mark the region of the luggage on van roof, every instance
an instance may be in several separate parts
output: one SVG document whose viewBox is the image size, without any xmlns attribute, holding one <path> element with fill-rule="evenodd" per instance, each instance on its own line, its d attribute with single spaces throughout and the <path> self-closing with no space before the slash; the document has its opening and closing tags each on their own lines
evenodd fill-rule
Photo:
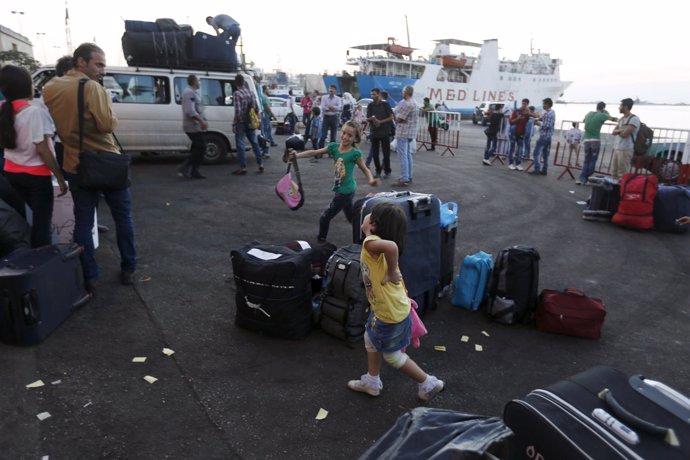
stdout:
<svg viewBox="0 0 690 460">
<path fill-rule="evenodd" d="M 161 68 L 193 69 L 227 71 L 238 71 L 237 65 L 233 63 L 234 45 L 221 37 L 200 32 L 194 34 L 191 25 L 179 25 L 171 18 L 159 18 L 154 22 L 131 20 L 125 20 L 125 31 L 122 37 L 122 47 L 124 56 L 129 66 L 141 66 Z"/>
</svg>

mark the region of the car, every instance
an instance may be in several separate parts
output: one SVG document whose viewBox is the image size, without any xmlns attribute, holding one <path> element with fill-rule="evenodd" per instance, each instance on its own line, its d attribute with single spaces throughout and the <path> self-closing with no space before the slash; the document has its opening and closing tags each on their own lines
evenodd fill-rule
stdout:
<svg viewBox="0 0 690 460">
<path fill-rule="evenodd" d="M 369 98 L 361 98 L 363 99 L 359 99 L 356 103 L 356 105 L 360 105 L 362 108 L 363 113 L 366 114 L 367 108 L 368 105 L 373 102 L 373 99 Z"/>
<path fill-rule="evenodd" d="M 483 102 L 475 108 L 472 119 L 473 124 L 481 124 L 485 126 L 489 123 L 490 115 L 498 108 L 502 108 L 504 104 L 490 101 L 485 101 L 487 102 Z"/>
<path fill-rule="evenodd" d="M 289 99 L 281 97 L 273 96 L 268 96 L 271 106 L 271 110 L 277 121 L 281 121 L 285 120 L 289 112 L 290 112 L 288 104 L 289 104 Z M 297 103 L 293 104 L 294 112 L 297 116 L 299 120 L 301 117 L 303 110 Z"/>
</svg>

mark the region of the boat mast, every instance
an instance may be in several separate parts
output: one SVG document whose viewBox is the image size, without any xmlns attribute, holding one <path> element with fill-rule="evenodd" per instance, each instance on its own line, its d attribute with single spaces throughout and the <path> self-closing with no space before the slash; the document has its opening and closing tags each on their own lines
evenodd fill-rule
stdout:
<svg viewBox="0 0 690 460">
<path fill-rule="evenodd" d="M 406 27 L 407 37 L 407 44 L 408 48 L 411 48 L 410 38 L 409 29 L 408 18 L 406 14 L 405 16 Z"/>
</svg>

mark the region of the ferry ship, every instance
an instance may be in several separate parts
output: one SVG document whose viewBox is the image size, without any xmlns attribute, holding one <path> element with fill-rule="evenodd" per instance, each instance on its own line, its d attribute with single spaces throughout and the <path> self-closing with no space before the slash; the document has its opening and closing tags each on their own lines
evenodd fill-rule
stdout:
<svg viewBox="0 0 690 460">
<path fill-rule="evenodd" d="M 572 82 L 561 81 L 559 69 L 561 60 L 551 58 L 548 53 L 536 53 L 522 54 L 517 61 L 499 60 L 497 39 L 486 40 L 481 44 L 455 39 L 445 39 L 435 40 L 436 45 L 429 58 L 413 59 L 412 54 L 415 49 L 396 44 L 394 38 L 389 38 L 387 43 L 355 46 L 350 49 L 369 52 L 369 56 L 349 58 L 346 64 L 357 67 L 353 73 L 343 72 L 343 75 L 324 75 L 326 87 L 334 83 L 339 93 L 349 92 L 357 98 L 368 97 L 373 87 L 389 92 L 389 101 L 394 106 L 402 97 L 402 90 L 407 85 L 414 85 L 414 99 L 421 106 L 424 97 L 428 97 L 433 104 L 442 103 L 447 110 L 470 116 L 481 102 L 498 102 L 510 104 L 526 97 L 537 106 L 543 98 L 549 97 L 556 101 Z M 475 55 L 471 53 L 452 54 L 450 50 L 451 44 L 479 52 Z"/>
</svg>

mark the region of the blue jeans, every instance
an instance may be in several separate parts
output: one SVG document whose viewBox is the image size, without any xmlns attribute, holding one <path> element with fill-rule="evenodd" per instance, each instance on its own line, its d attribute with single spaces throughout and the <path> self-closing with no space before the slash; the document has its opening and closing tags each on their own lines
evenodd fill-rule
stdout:
<svg viewBox="0 0 690 460">
<path fill-rule="evenodd" d="M 93 281 L 98 279 L 99 272 L 95 257 L 95 252 L 92 235 L 92 231 L 94 224 L 94 216 L 101 192 L 110 210 L 116 227 L 116 238 L 121 260 L 120 267 L 122 272 L 133 273 L 136 269 L 136 260 L 135 237 L 131 208 L 131 196 L 129 187 L 118 191 L 95 191 L 80 189 L 76 184 L 76 175 L 65 172 L 65 177 L 69 182 L 73 200 L 75 220 L 74 241 L 84 247 L 81 258 L 85 281 Z"/>
<path fill-rule="evenodd" d="M 551 136 L 547 137 L 539 137 L 536 143 L 534 151 L 534 165 L 535 171 L 547 171 L 549 154 L 550 147 L 551 141 Z M 540 163 L 540 156 L 542 161 Z"/>
<path fill-rule="evenodd" d="M 238 157 L 240 163 L 240 167 L 245 170 L 246 166 L 245 138 L 249 140 L 255 155 L 258 166 L 263 166 L 263 160 L 262 153 L 258 144 L 256 134 L 256 130 L 250 129 L 248 125 L 244 123 L 238 123 L 235 127 L 235 139 Z"/>
<path fill-rule="evenodd" d="M 337 115 L 324 115 L 322 122 L 322 132 L 319 144 L 322 148 L 325 144 L 325 140 L 327 137 L 329 130 L 330 132 L 330 142 L 336 142 L 336 137 L 338 125 L 338 119 Z"/>
<path fill-rule="evenodd" d="M 495 153 L 497 149 L 497 133 L 493 134 L 487 134 L 487 140 L 485 149 L 484 154 L 484 159 L 487 160 L 491 157 L 491 155 Z"/>
<path fill-rule="evenodd" d="M 509 157 L 508 159 L 510 164 L 520 165 L 522 161 L 523 156 L 524 140 L 524 136 L 515 134 L 510 136 L 510 144 Z M 517 146 L 517 155 L 514 163 L 514 156 L 516 149 Z"/>
<path fill-rule="evenodd" d="M 223 40 L 228 40 L 230 44 L 230 57 L 231 71 L 237 70 L 239 64 L 237 54 L 235 48 L 241 33 L 241 30 L 239 25 L 236 24 L 231 26 L 227 30 L 223 30 L 220 36 Z"/>
<path fill-rule="evenodd" d="M 289 134 L 291 135 L 295 133 L 295 129 L 297 121 L 297 115 L 291 112 L 292 113 L 288 113 L 287 117 Z"/>
<path fill-rule="evenodd" d="M 593 174 L 595 170 L 598 157 L 600 150 L 601 141 L 584 141 L 584 147 L 585 157 L 583 167 L 579 179 L 582 181 L 586 181 Z"/>
<path fill-rule="evenodd" d="M 529 156 L 531 152 L 531 136 L 524 136 L 524 153 L 523 157 L 529 157 Z"/>
<path fill-rule="evenodd" d="M 275 143 L 272 134 L 271 117 L 270 113 L 264 111 L 262 114 L 262 123 L 261 128 L 262 134 L 268 143 L 273 144 Z"/>
<path fill-rule="evenodd" d="M 411 147 L 412 138 L 396 138 L 397 147 L 396 151 L 399 157 L 401 167 L 400 176 L 400 182 L 410 182 L 413 177 L 413 153 Z"/>
<path fill-rule="evenodd" d="M 318 240 L 322 241 L 326 240 L 329 230 L 330 222 L 342 209 L 344 212 L 348 221 L 351 222 L 353 217 L 353 203 L 354 193 L 342 194 L 336 192 L 328 207 L 320 215 Z"/>
</svg>

